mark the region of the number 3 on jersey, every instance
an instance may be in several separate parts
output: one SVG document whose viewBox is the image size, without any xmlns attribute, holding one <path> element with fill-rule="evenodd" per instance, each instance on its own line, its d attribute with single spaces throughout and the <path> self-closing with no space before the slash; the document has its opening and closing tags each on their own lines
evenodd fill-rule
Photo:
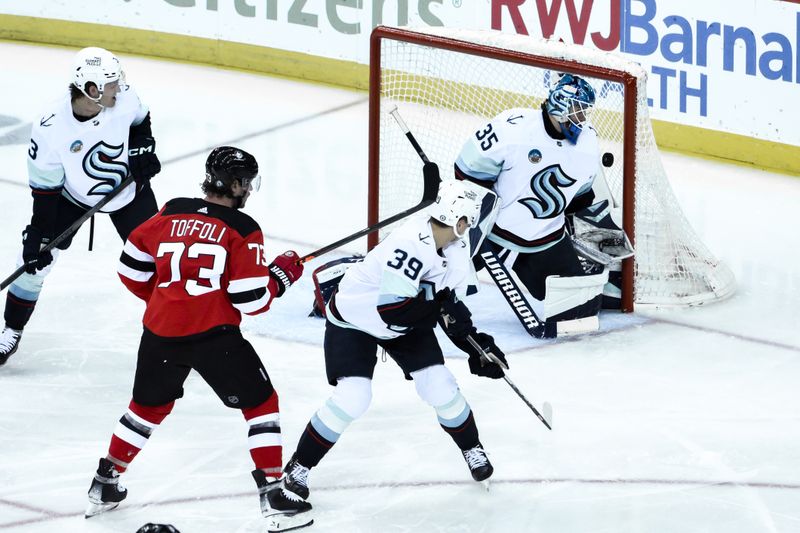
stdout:
<svg viewBox="0 0 800 533">
<path fill-rule="evenodd" d="M 183 279 L 181 262 L 185 251 L 187 259 L 197 259 L 203 256 L 209 256 L 214 259 L 210 268 L 200 267 L 197 273 L 197 279 L 185 279 L 185 291 L 192 296 L 197 296 L 220 289 L 220 278 L 226 265 L 227 251 L 223 246 L 217 244 L 196 242 L 190 245 L 187 250 L 185 243 L 179 242 L 161 242 L 157 252 L 157 257 L 163 257 L 168 254 L 170 255 L 170 268 L 171 276 L 169 281 L 160 283 L 157 287 L 164 288 Z M 206 284 L 199 283 L 200 279 L 208 283 Z"/>
<path fill-rule="evenodd" d="M 408 257 L 408 253 L 400 249 L 394 250 L 395 256 L 393 259 L 387 262 L 388 266 L 400 271 L 408 258 L 407 267 L 402 272 L 412 280 L 416 280 L 420 273 L 422 266 L 422 262 L 412 256 L 409 260 Z"/>
</svg>

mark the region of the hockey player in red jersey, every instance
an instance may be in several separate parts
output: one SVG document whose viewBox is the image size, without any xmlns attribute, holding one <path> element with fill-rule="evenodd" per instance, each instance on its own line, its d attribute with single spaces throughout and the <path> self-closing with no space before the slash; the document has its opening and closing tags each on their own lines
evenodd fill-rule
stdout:
<svg viewBox="0 0 800 533">
<path fill-rule="evenodd" d="M 117 272 L 128 290 L 147 302 L 131 403 L 114 430 L 106 457 L 101 459 L 90 490 L 86 518 L 117 507 L 128 492 L 118 484 L 118 479 L 172 409 L 175 401 L 183 395 L 182 384 L 194 368 L 228 407 L 240 409 L 249 426 L 248 442 L 255 469 L 252 473 L 259 490 L 262 513 L 267 517 L 290 516 L 310 510 L 310 504 L 282 499 L 279 491 L 269 498 L 267 493 L 281 475 L 282 457 L 278 396 L 258 355 L 239 330 L 242 312 L 251 315 L 267 312 L 273 299 L 279 296 L 301 276 L 303 268 L 291 250 L 266 263 L 263 235 L 258 224 L 240 210 L 260 181 L 255 157 L 237 148 L 224 146 L 214 149 L 206 160 L 206 178 L 201 186 L 206 198 L 177 198 L 168 202 L 158 213 L 133 231 L 125 244 Z"/>
</svg>

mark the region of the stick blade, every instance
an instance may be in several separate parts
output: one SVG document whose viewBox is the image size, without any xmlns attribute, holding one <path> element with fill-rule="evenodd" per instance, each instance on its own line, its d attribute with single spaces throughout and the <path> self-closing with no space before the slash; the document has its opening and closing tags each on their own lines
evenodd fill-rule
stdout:
<svg viewBox="0 0 800 533">
<path fill-rule="evenodd" d="M 542 415 L 546 422 L 547 427 L 552 430 L 553 410 L 551 404 L 548 402 L 544 402 L 542 409 Z"/>
<path fill-rule="evenodd" d="M 424 184 L 423 195 L 421 202 L 430 205 L 436 200 L 438 193 L 441 180 L 438 175 L 438 173 L 426 172 L 423 171 Z"/>
</svg>

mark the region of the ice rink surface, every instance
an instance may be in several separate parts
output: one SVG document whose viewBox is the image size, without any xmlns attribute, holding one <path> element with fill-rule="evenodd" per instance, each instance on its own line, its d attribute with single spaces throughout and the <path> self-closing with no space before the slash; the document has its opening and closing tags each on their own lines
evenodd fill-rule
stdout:
<svg viewBox="0 0 800 533">
<path fill-rule="evenodd" d="M 491 284 L 468 300 L 479 328 L 492 333 L 509 354 L 510 376 L 537 406 L 548 400 L 554 406 L 554 430 L 549 433 L 504 383 L 473 377 L 456 349 L 447 347 L 448 362 L 474 412 L 495 471 L 490 492 L 471 480 L 461 455 L 394 363 L 378 363 L 371 409 L 351 427 L 310 477 L 316 522 L 308 532 L 535 532 L 573 533 L 800 532 L 800 240 L 797 236 L 800 179 L 748 168 L 665 153 L 662 157 L 679 201 L 702 240 L 735 271 L 740 288 L 730 300 L 694 309 L 638 310 L 633 315 L 603 314 L 599 334 L 549 343 L 527 338 Z M 15 355 L 0 370 L 0 532 L 130 532 L 147 522 L 173 523 L 181 532 L 265 532 L 250 471 L 246 424 L 238 411 L 226 409 L 196 374 L 189 376 L 185 394 L 122 479 L 130 494 L 118 510 L 85 521 L 86 490 L 115 425 L 130 400 L 143 304 L 124 289 L 115 272 L 121 244 L 107 216 L 98 216 L 94 252 L 87 252 L 88 231 L 84 228 L 48 278 L 36 312 Z M 152 182 L 160 204 L 175 196 L 199 196 L 205 157 L 212 146 L 233 143 L 255 154 L 261 166 L 262 188 L 246 206 L 265 231 L 269 257 L 291 247 L 304 254 L 364 227 L 366 220 L 367 104 L 364 93 L 216 68 L 121 56 L 129 81 L 150 106 L 163 171 Z M 31 201 L 27 185 L 26 154 L 30 124 L 45 103 L 66 89 L 73 49 L 0 43 L 0 213 L 0 272 L 13 272 L 22 230 L 29 220 Z M 332 392 L 324 377 L 321 320 L 306 318 L 312 299 L 311 275 L 306 275 L 268 314 L 245 320 L 243 330 L 260 354 L 279 393 L 286 459 L 311 415 Z M 364 242 L 351 244 L 342 252 L 363 251 Z"/>
</svg>

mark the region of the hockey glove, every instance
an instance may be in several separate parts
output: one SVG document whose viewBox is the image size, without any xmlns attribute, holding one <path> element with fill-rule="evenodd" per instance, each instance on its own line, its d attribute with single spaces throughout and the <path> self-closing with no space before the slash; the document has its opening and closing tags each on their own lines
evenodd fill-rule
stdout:
<svg viewBox="0 0 800 533">
<path fill-rule="evenodd" d="M 136 183 L 141 186 L 147 182 L 161 170 L 161 164 L 155 152 L 156 142 L 152 136 L 136 136 L 129 139 L 129 166 L 131 174 L 135 177 Z"/>
<path fill-rule="evenodd" d="M 43 236 L 42 231 L 37 227 L 32 225 L 28 225 L 23 233 L 23 250 L 22 254 L 25 265 L 25 271 L 29 274 L 34 274 L 39 270 L 43 269 L 53 262 L 53 257 L 51 251 L 41 252 L 41 248 L 49 243 L 50 239 Z"/>
<path fill-rule="evenodd" d="M 478 376 L 494 379 L 498 379 L 504 376 L 503 368 L 498 363 L 488 360 L 470 344 L 467 352 L 469 355 L 468 362 L 471 373 Z M 495 343 L 493 337 L 484 333 L 473 333 L 472 338 L 480 345 L 484 352 L 491 353 L 507 367 L 508 366 L 505 355 Z"/>
<path fill-rule="evenodd" d="M 462 339 L 468 335 L 473 327 L 471 319 L 471 313 L 464 303 L 456 297 L 456 293 L 448 288 L 438 292 L 436 298 L 440 303 L 443 328 L 448 336 L 454 339 Z"/>
<path fill-rule="evenodd" d="M 276 297 L 281 297 L 288 288 L 301 277 L 304 268 L 302 263 L 298 263 L 298 256 L 296 252 L 292 251 L 287 251 L 276 257 L 269 266 L 269 274 L 277 283 L 277 292 Z"/>
</svg>

